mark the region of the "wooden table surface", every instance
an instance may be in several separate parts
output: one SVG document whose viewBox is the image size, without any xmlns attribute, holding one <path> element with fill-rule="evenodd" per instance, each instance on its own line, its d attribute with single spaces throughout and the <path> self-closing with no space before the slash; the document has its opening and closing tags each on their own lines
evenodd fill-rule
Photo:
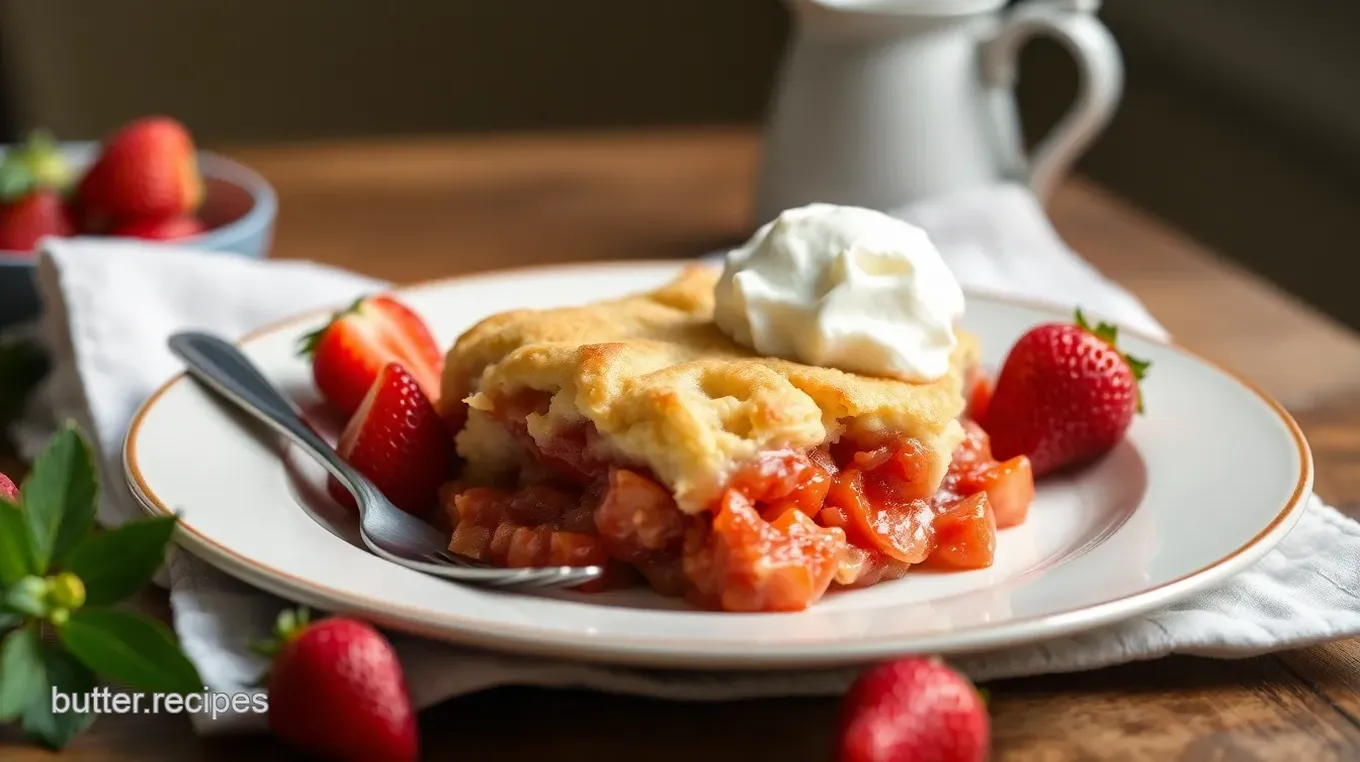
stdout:
<svg viewBox="0 0 1360 762">
<path fill-rule="evenodd" d="M 234 154 L 263 172 L 278 188 L 281 208 L 275 255 L 328 262 L 402 282 L 504 266 L 586 259 L 685 257 L 742 239 L 750 232 L 749 201 L 755 167 L 755 137 L 744 128 L 668 132 L 495 137 L 255 149 Z M 1180 657 L 1081 674 L 992 683 L 995 759 L 1360 760 L 1360 643 L 1351 641 L 1234 662 Z M 1301 422 L 1315 450 L 1318 492 L 1341 509 L 1360 516 L 1360 338 L 1086 182 L 1073 180 L 1061 189 L 1049 207 L 1059 233 L 1100 268 L 1141 297 L 1184 345 L 1246 374 L 1280 399 Z M 680 761 L 828 760 L 836 702 L 831 699 L 789 699 L 720 704 L 672 703 L 567 691 L 503 689 L 447 702 L 420 717 L 427 759 L 472 760 Z M 283 760 L 294 756 L 265 736 L 199 740 L 183 716 L 104 716 L 64 753 L 71 760 Z M 53 759 L 0 729 L 0 758 L 22 762 Z M 10 450 L 0 453 L 0 470 L 19 469 Z"/>
</svg>

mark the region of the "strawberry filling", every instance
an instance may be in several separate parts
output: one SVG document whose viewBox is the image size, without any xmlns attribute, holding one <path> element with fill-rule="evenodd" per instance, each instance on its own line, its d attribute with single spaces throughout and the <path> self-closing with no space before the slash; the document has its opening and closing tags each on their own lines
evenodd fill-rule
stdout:
<svg viewBox="0 0 1360 762">
<path fill-rule="evenodd" d="M 966 437 L 955 453 L 950 467 L 935 498 L 937 503 L 953 501 L 979 492 L 986 493 L 998 527 L 1002 529 L 1023 524 L 1034 496 L 1034 475 L 1029 459 L 1021 454 L 999 463 L 993 456 L 988 435 L 983 429 L 971 420 L 963 420 Z"/>
<path fill-rule="evenodd" d="M 831 583 L 846 548 L 845 536 L 839 529 L 822 527 L 800 510 L 786 510 L 772 521 L 766 521 L 757 511 L 754 502 L 738 489 L 726 490 L 711 523 L 700 518 L 686 534 L 682 568 L 689 583 L 689 599 L 703 607 L 745 612 L 802 610 L 819 598 Z"/>
<path fill-rule="evenodd" d="M 948 505 L 933 518 L 934 547 L 924 560 L 925 565 L 939 568 L 954 569 L 977 569 L 989 567 L 994 560 L 996 523 L 986 492 L 978 492 Z"/>
<path fill-rule="evenodd" d="M 684 596 L 701 607 L 735 611 L 797 611 L 816 603 L 831 585 L 862 587 L 901 577 L 914 564 L 943 569 L 979 569 L 993 563 L 996 529 L 1022 522 L 1033 494 L 1033 477 L 1023 456 L 1000 464 L 992 458 L 986 433 L 965 421 L 967 433 L 939 490 L 932 493 L 926 479 L 931 467 L 924 448 L 914 439 L 898 435 L 871 442 L 843 441 L 807 452 L 767 451 L 739 468 L 710 509 L 691 516 L 680 511 L 670 491 L 645 469 L 628 467 L 602 455 L 598 432 L 588 424 L 563 431 L 542 445 L 529 435 L 526 416 L 545 413 L 550 396 L 532 392 L 496 405 L 499 419 L 526 449 L 526 463 L 516 487 L 447 488 L 444 502 L 453 528 L 450 550 L 505 566 L 590 563 L 606 565 L 608 575 L 588 588 L 597 590 L 626 585 L 639 576 L 664 595 Z"/>
</svg>

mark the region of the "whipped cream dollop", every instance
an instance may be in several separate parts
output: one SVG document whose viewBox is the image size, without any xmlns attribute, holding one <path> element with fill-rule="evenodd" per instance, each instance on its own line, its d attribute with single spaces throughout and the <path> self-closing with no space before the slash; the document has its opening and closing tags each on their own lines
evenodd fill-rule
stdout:
<svg viewBox="0 0 1360 762">
<path fill-rule="evenodd" d="M 805 364 L 926 383 L 945 375 L 957 341 L 953 325 L 965 313 L 962 289 L 923 229 L 871 209 L 816 203 L 786 211 L 759 229 L 746 244 L 728 253 L 723 273 L 715 289 L 715 322 L 729 337 L 763 355 L 780 357 Z"/>
</svg>

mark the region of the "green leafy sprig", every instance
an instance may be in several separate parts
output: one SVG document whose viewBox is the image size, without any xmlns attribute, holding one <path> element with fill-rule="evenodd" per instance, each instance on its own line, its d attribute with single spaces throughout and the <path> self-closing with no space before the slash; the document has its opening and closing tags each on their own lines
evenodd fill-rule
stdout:
<svg viewBox="0 0 1360 762">
<path fill-rule="evenodd" d="M 17 503 L 0 497 L 0 722 L 18 721 L 31 739 L 58 750 L 89 725 L 92 715 L 75 712 L 53 714 L 50 706 L 53 689 L 73 696 L 93 690 L 99 677 L 134 690 L 186 694 L 201 691 L 204 686 L 195 667 L 183 653 L 169 628 L 155 619 L 114 606 L 146 585 L 161 565 L 178 517 L 149 518 L 101 532 L 94 530 L 99 478 L 91 450 L 78 428 L 69 423 L 50 440 L 22 484 Z"/>
</svg>

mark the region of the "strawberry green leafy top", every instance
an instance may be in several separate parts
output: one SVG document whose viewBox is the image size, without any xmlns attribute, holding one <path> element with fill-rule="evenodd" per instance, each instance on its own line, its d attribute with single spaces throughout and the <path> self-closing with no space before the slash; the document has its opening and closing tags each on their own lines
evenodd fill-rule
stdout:
<svg viewBox="0 0 1360 762">
<path fill-rule="evenodd" d="M 1091 333 L 1105 342 L 1118 351 L 1117 341 L 1118 329 L 1116 325 L 1101 321 L 1093 328 L 1078 307 L 1075 311 L 1075 321 L 1079 327 Z M 1141 360 L 1125 353 L 1118 352 L 1128 366 L 1136 382 L 1144 380 L 1151 365 L 1151 361 Z M 1137 411 L 1140 415 L 1144 412 L 1143 399 L 1140 388 L 1138 395 Z"/>
</svg>

